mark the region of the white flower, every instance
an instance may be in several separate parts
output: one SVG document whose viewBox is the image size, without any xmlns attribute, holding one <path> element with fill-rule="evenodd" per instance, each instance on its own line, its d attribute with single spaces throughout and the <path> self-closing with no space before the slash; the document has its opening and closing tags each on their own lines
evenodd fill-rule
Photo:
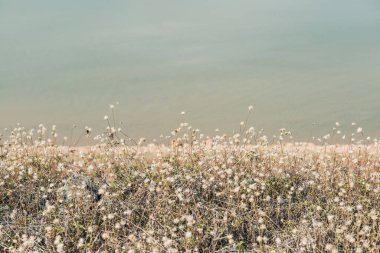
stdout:
<svg viewBox="0 0 380 253">
<path fill-rule="evenodd" d="M 108 120 L 109 119 L 108 115 L 105 115 L 104 118 L 104 120 Z"/>
<path fill-rule="evenodd" d="M 167 248 L 171 246 L 173 242 L 171 239 L 164 237 L 163 238 L 163 245 Z"/>
<path fill-rule="evenodd" d="M 83 247 L 84 242 L 84 238 L 80 238 L 77 244 L 77 248 L 79 248 Z"/>
<path fill-rule="evenodd" d="M 190 238 L 192 237 L 192 232 L 188 231 L 185 233 L 185 238 L 189 239 Z"/>
<path fill-rule="evenodd" d="M 360 127 L 358 128 L 357 129 L 357 133 L 362 133 L 363 129 Z"/>
<path fill-rule="evenodd" d="M 110 236 L 109 235 L 107 232 L 104 232 L 101 236 L 104 240 L 109 239 Z"/>
<path fill-rule="evenodd" d="M 59 243 L 57 246 L 57 252 L 61 253 L 64 252 L 64 248 L 63 250 L 64 246 L 62 243 Z"/>
<path fill-rule="evenodd" d="M 253 110 L 253 106 L 251 104 L 248 108 L 249 111 L 252 111 Z"/>
<path fill-rule="evenodd" d="M 325 249 L 328 251 L 330 251 L 335 247 L 331 244 L 326 244 Z"/>
<path fill-rule="evenodd" d="M 350 243 L 354 243 L 355 241 L 355 239 L 353 235 L 352 234 L 348 234 L 345 236 L 346 240 L 348 240 Z"/>
</svg>

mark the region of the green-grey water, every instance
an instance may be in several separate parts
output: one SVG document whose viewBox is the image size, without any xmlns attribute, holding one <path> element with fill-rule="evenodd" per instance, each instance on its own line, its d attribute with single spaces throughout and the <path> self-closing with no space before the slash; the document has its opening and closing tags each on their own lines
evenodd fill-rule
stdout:
<svg viewBox="0 0 380 253">
<path fill-rule="evenodd" d="M 161 133 L 168 134 L 181 120 L 180 111 L 186 111 L 186 121 L 209 134 L 217 127 L 226 132 L 238 129 L 240 121 L 245 119 L 248 105 L 252 104 L 255 108 L 251 123 L 258 128 L 264 128 L 269 133 L 276 133 L 280 127 L 290 128 L 299 138 L 307 138 L 314 134 L 327 132 L 338 121 L 347 126 L 356 121 L 364 128 L 366 135 L 380 136 L 380 2 L 376 0 L 294 0 L 180 1 L 176 0 L 158 1 L 130 1 L 70 0 L 60 1 L 42 0 L 28 1 L 0 0 L 0 128 L 11 127 L 18 123 L 31 128 L 41 123 L 54 124 L 64 132 L 68 132 L 73 123 L 81 127 L 88 125 L 99 130 L 104 126 L 103 115 L 109 114 L 108 105 L 119 100 L 118 118 L 123 121 L 128 132 L 133 136 L 158 137 Z"/>
</svg>

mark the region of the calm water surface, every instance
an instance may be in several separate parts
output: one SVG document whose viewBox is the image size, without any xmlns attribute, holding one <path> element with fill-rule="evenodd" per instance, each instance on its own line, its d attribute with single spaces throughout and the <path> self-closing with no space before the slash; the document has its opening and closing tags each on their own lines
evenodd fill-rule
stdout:
<svg viewBox="0 0 380 253">
<path fill-rule="evenodd" d="M 319 0 L 181 1 L 174 0 L 160 1 L 103 1 L 97 0 L 28 1 L 0 0 L 0 128 L 15 126 L 18 122 L 30 128 L 40 123 L 55 124 L 66 134 L 73 123 L 81 127 L 88 125 L 100 130 L 104 125 L 103 116 L 108 113 L 108 104 L 120 101 L 118 115 L 132 136 L 158 137 L 161 133 L 168 134 L 181 120 L 180 111 L 187 111 L 185 120 L 209 134 L 217 127 L 227 133 L 239 128 L 239 122 L 245 118 L 248 105 L 254 104 L 255 112 L 251 123 L 257 128 L 263 128 L 269 133 L 276 133 L 280 127 L 290 128 L 299 138 L 308 138 L 311 134 L 324 133 L 338 121 L 344 126 L 356 122 L 363 126 L 366 134 L 380 136 L 380 2 L 376 0 Z"/>
</svg>

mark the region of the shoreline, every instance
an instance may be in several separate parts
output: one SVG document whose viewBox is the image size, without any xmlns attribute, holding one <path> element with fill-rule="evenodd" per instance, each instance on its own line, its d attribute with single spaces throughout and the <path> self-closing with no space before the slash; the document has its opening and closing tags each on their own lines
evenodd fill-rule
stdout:
<svg viewBox="0 0 380 253">
<path fill-rule="evenodd" d="M 233 145 L 229 144 L 225 145 L 221 144 L 212 145 L 211 143 L 207 143 L 197 148 L 197 150 L 209 151 L 213 149 L 220 150 L 224 148 L 234 148 L 236 151 L 240 150 L 253 151 L 258 149 L 263 150 L 268 150 L 280 152 L 300 152 L 309 151 L 315 153 L 338 153 L 342 154 L 356 151 L 365 150 L 371 154 L 380 153 L 380 144 L 376 143 L 372 143 L 367 145 L 361 144 L 354 144 L 350 145 L 346 144 L 324 145 L 320 145 L 308 142 L 301 142 L 297 143 L 290 143 L 265 145 Z M 22 146 L 28 149 L 34 149 L 34 148 L 46 150 L 57 150 L 66 153 L 86 153 L 95 152 L 97 153 L 108 150 L 119 151 L 133 151 L 140 154 L 143 153 L 164 153 L 168 154 L 171 152 L 178 152 L 185 153 L 189 151 L 190 146 L 186 145 L 179 147 L 175 147 L 162 144 L 151 144 L 136 146 L 109 146 L 103 145 L 71 146 L 58 145 L 56 146 Z M 6 150 L 7 148 L 3 146 L 1 150 Z"/>
</svg>

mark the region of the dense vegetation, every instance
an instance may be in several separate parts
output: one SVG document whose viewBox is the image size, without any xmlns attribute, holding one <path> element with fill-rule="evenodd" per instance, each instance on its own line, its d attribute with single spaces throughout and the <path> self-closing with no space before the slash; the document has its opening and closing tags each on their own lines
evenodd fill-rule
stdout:
<svg viewBox="0 0 380 253">
<path fill-rule="evenodd" d="M 21 127 L 14 129 L 7 140 L 0 143 L 0 252 L 283 252 L 380 252 L 380 159 L 377 139 L 370 144 L 360 140 L 354 140 L 355 134 L 363 137 L 361 127 L 352 136 L 348 145 L 334 146 L 297 143 L 289 139 L 290 133 L 282 128 L 275 142 L 269 143 L 267 137 L 241 123 L 240 133 L 232 136 L 220 135 L 210 138 L 204 136 L 184 123 L 169 136 L 170 146 L 144 145 L 143 140 L 127 145 L 128 138 L 121 129 L 117 129 L 114 117 L 112 126 L 107 116 L 108 125 L 105 132 L 95 137 L 99 144 L 89 147 L 58 146 L 55 126 L 48 136 L 46 128 L 42 125 L 35 131 L 27 131 Z M 90 136 L 92 129 L 86 127 L 82 136 Z M 339 129 L 334 129 L 336 135 L 341 134 Z"/>
<path fill-rule="evenodd" d="M 146 148 L 109 147 L 105 145 L 72 152 L 68 148 L 14 145 L 2 149 L 0 164 L 0 251 L 21 252 L 212 252 L 246 251 L 271 252 L 378 252 L 380 248 L 380 234 L 379 219 L 380 161 L 377 153 L 371 154 L 374 148 L 354 146 L 344 151 L 306 149 L 304 145 L 287 147 L 258 145 L 252 146 L 225 144 L 215 139 L 214 143 L 175 146 L 171 148 L 155 147 L 153 151 Z"/>
</svg>

